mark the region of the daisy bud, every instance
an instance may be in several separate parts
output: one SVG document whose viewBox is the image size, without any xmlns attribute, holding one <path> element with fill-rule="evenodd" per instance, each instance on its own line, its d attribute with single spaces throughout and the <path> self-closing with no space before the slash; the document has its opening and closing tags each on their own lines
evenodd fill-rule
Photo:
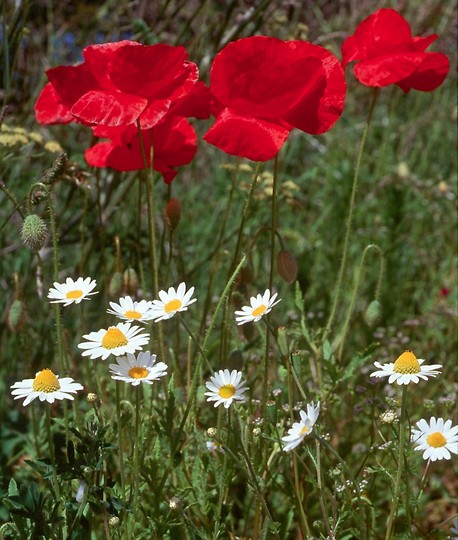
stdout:
<svg viewBox="0 0 458 540">
<path fill-rule="evenodd" d="M 112 527 L 116 527 L 119 525 L 120 521 L 119 517 L 115 516 L 112 516 L 108 521 L 109 525 Z"/>
<path fill-rule="evenodd" d="M 216 436 L 217 434 L 217 430 L 213 427 L 211 427 L 207 429 L 207 435 L 212 438 Z"/>
<path fill-rule="evenodd" d="M 177 227 L 179 223 L 181 216 L 181 205 L 178 199 L 172 197 L 168 202 L 164 210 L 164 214 L 165 222 L 168 227 L 173 232 Z"/>
<path fill-rule="evenodd" d="M 277 420 L 277 408 L 276 403 L 274 400 L 270 400 L 266 402 L 267 414 L 267 416 L 270 422 L 274 425 L 276 424 Z"/>
<path fill-rule="evenodd" d="M 134 268 L 127 268 L 124 272 L 123 276 L 124 286 L 126 293 L 129 294 L 136 293 L 139 286 L 139 281 L 137 273 Z"/>
<path fill-rule="evenodd" d="M 364 314 L 364 319 L 366 323 L 369 327 L 373 327 L 380 321 L 382 314 L 382 306 L 378 300 L 373 300 L 368 306 Z"/>
<path fill-rule="evenodd" d="M 410 171 L 408 166 L 406 162 L 400 162 L 398 165 L 397 169 L 397 173 L 399 177 L 399 178 L 404 179 L 408 178 L 410 174 Z"/>
<path fill-rule="evenodd" d="M 109 288 L 109 295 L 112 297 L 118 297 L 121 295 L 123 287 L 123 276 L 121 272 L 115 272 L 112 276 L 110 281 Z"/>
<path fill-rule="evenodd" d="M 95 393 L 88 393 L 86 399 L 89 403 L 95 403 L 93 402 L 97 401 L 98 397 Z"/>
<path fill-rule="evenodd" d="M 25 322 L 27 313 L 25 304 L 21 299 L 16 298 L 11 304 L 7 311 L 6 320 L 8 327 L 12 332 L 16 332 L 21 330 Z"/>
<path fill-rule="evenodd" d="M 257 437 L 258 436 L 261 434 L 261 429 L 257 427 L 252 430 L 252 432 L 253 436 Z"/>
<path fill-rule="evenodd" d="M 21 238 L 25 245 L 34 250 L 38 250 L 42 248 L 47 236 L 47 228 L 46 224 L 42 218 L 35 214 L 30 214 L 25 219 L 21 231 Z"/>
<path fill-rule="evenodd" d="M 88 475 L 92 474 L 93 472 L 93 468 L 89 466 L 85 466 L 87 467 L 84 467 L 83 472 Z"/>
<path fill-rule="evenodd" d="M 449 190 L 449 185 L 444 181 L 440 181 L 437 187 L 438 187 L 439 192 L 442 194 L 446 194 Z"/>
<path fill-rule="evenodd" d="M 387 424 L 391 424 L 397 421 L 398 417 L 395 410 L 389 410 L 385 411 L 379 415 L 379 419 L 384 423 Z"/>
<path fill-rule="evenodd" d="M 278 252 L 277 263 L 278 272 L 280 276 L 286 283 L 291 284 L 296 280 L 298 272 L 298 266 L 295 258 L 288 250 L 282 249 Z"/>
</svg>

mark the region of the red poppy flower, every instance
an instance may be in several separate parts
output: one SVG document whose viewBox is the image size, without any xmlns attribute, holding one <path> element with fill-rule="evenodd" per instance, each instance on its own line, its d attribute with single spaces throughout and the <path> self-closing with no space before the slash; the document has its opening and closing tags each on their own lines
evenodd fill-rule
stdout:
<svg viewBox="0 0 458 540">
<path fill-rule="evenodd" d="M 273 158 L 282 146 L 291 130 L 295 127 L 312 134 L 324 133 L 332 127 L 342 113 L 346 89 L 343 71 L 337 58 L 324 48 L 301 41 L 284 42 L 278 39 L 264 36 L 256 36 L 238 40 L 229 44 L 216 56 L 211 69 L 211 91 L 215 99 L 214 109 L 219 111 L 216 122 L 204 136 L 205 140 L 228 153 L 259 161 L 263 161 Z"/>
<path fill-rule="evenodd" d="M 392 9 L 380 9 L 360 23 L 354 34 L 346 39 L 342 47 L 343 67 L 352 61 L 359 61 L 354 67 L 355 77 L 363 84 L 373 87 L 380 87 L 396 84 L 402 88 L 406 93 L 413 89 L 424 91 L 431 91 L 441 85 L 449 71 L 449 61 L 445 54 L 424 51 L 430 44 L 437 39 L 438 35 L 432 35 L 425 37 L 413 37 L 409 23 L 396 11 Z"/>
<path fill-rule="evenodd" d="M 142 137 L 145 147 L 148 167 L 150 164 L 150 148 L 154 147 L 153 164 L 154 170 L 162 173 L 164 180 L 167 184 L 171 183 L 177 173 L 174 168 L 191 162 L 197 150 L 195 130 L 185 118 L 174 116 L 169 116 L 153 128 L 142 130 Z M 143 169 L 144 164 L 137 129 L 133 124 L 126 127 L 112 127 L 98 126 L 92 129 L 95 136 L 109 138 L 111 142 L 101 142 L 85 151 L 85 157 L 88 164 L 97 167 L 111 167 L 120 171 L 129 171 Z"/>
<path fill-rule="evenodd" d="M 187 60 L 186 50 L 182 47 L 174 47 L 162 44 L 146 46 L 130 41 L 88 46 L 83 51 L 84 63 L 76 66 L 61 66 L 47 70 L 47 74 L 58 102 L 78 121 L 86 125 L 119 126 L 127 126 L 139 120 L 143 129 L 151 128 L 161 121 L 173 104 L 191 92 L 198 78 L 198 70 L 195 64 Z M 36 104 L 37 118 L 46 120 L 53 117 L 49 112 L 49 104 L 43 96 L 44 89 Z"/>
<path fill-rule="evenodd" d="M 49 81 L 42 90 L 34 106 L 37 121 L 42 124 L 66 124 L 74 121 L 74 117 L 70 114 L 68 109 L 64 104 L 60 102 L 59 98 L 52 84 Z"/>
</svg>

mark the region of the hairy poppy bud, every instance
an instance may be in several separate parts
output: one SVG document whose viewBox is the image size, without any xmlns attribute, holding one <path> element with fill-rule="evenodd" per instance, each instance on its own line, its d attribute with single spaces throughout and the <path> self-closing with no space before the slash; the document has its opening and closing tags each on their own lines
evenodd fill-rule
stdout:
<svg viewBox="0 0 458 540">
<path fill-rule="evenodd" d="M 25 304 L 21 299 L 16 298 L 11 304 L 8 309 L 6 317 L 6 321 L 9 329 L 13 332 L 20 331 L 24 325 L 26 318 L 27 313 Z"/>
<path fill-rule="evenodd" d="M 124 272 L 123 277 L 124 284 L 124 288 L 127 294 L 131 294 L 136 293 L 139 286 L 139 281 L 137 273 L 135 269 L 131 268 L 127 268 Z"/>
<path fill-rule="evenodd" d="M 288 251 L 284 249 L 281 249 L 278 254 L 277 263 L 278 271 L 282 279 L 287 283 L 292 283 L 296 280 L 298 272 L 298 266 L 295 257 Z"/>
<path fill-rule="evenodd" d="M 42 218 L 35 214 L 30 214 L 25 219 L 21 231 L 21 238 L 25 245 L 34 250 L 38 250 L 42 248 L 47 236 L 47 228 L 46 224 Z"/>
<path fill-rule="evenodd" d="M 382 306 L 378 300 L 373 300 L 368 306 L 364 314 L 364 319 L 366 323 L 369 327 L 372 327 L 379 322 L 382 314 Z"/>
<path fill-rule="evenodd" d="M 168 227 L 173 231 L 177 228 L 181 217 L 181 205 L 178 199 L 172 197 L 168 202 L 165 208 L 164 213 L 165 221 Z"/>
</svg>

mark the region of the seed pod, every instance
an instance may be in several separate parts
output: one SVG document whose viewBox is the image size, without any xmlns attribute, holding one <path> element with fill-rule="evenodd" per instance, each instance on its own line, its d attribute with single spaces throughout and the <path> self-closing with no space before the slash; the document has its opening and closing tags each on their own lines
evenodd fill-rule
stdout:
<svg viewBox="0 0 458 540">
<path fill-rule="evenodd" d="M 164 214 L 165 222 L 170 230 L 174 231 L 177 227 L 179 223 L 181 216 L 181 205 L 178 199 L 172 197 L 168 202 L 164 210 Z"/>
<path fill-rule="evenodd" d="M 291 284 L 296 280 L 298 272 L 298 266 L 295 257 L 288 251 L 284 249 L 281 249 L 278 254 L 277 263 L 278 271 L 282 279 L 287 283 Z"/>
<path fill-rule="evenodd" d="M 139 286 L 139 281 L 137 273 L 135 269 L 130 267 L 125 270 L 123 275 L 124 287 L 126 294 L 131 294 L 136 293 Z"/>
<path fill-rule="evenodd" d="M 11 304 L 8 309 L 6 317 L 6 321 L 9 329 L 13 332 L 17 332 L 21 330 L 25 323 L 27 314 L 26 306 L 24 302 L 20 299 L 16 298 Z"/>
<path fill-rule="evenodd" d="M 58 180 L 62 175 L 66 171 L 68 162 L 68 158 L 66 153 L 62 152 L 55 160 L 52 166 L 45 174 L 43 179 L 46 184 L 52 184 Z"/>
<path fill-rule="evenodd" d="M 21 238 L 25 245 L 34 250 L 38 250 L 42 248 L 45 242 L 47 235 L 47 228 L 46 224 L 42 218 L 35 214 L 30 214 L 25 219 L 21 231 Z"/>
<path fill-rule="evenodd" d="M 382 314 L 382 306 L 378 300 L 373 300 L 368 306 L 364 314 L 364 319 L 366 323 L 369 327 L 373 327 L 380 321 Z"/>
<path fill-rule="evenodd" d="M 109 294 L 111 297 L 115 297 L 119 296 L 122 292 L 123 286 L 123 274 L 120 272 L 115 272 L 112 276 L 109 285 Z"/>
</svg>

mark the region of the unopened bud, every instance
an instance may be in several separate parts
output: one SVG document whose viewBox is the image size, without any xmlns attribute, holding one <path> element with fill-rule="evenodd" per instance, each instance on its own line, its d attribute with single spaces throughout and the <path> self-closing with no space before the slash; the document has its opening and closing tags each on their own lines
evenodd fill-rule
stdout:
<svg viewBox="0 0 458 540">
<path fill-rule="evenodd" d="M 119 517 L 115 516 L 112 516 L 108 521 L 109 525 L 112 527 L 116 527 L 119 525 L 120 521 Z"/>
<path fill-rule="evenodd" d="M 182 504 L 180 499 L 177 497 L 175 496 L 171 498 L 169 502 L 169 508 L 172 510 L 178 510 L 180 509 Z"/>
<path fill-rule="evenodd" d="M 168 202 L 164 210 L 164 215 L 165 221 L 168 227 L 173 231 L 177 228 L 181 217 L 181 205 L 178 199 L 172 197 Z"/>
<path fill-rule="evenodd" d="M 119 296 L 122 292 L 123 286 L 123 276 L 121 272 L 115 272 L 112 276 L 110 281 L 109 288 L 109 294 L 111 297 L 115 297 Z"/>
<path fill-rule="evenodd" d="M 277 342 L 280 352 L 283 356 L 288 356 L 289 354 L 289 348 L 287 335 L 286 331 L 286 327 L 282 326 L 277 328 Z"/>
<path fill-rule="evenodd" d="M 48 184 L 52 184 L 61 177 L 66 170 L 68 162 L 68 158 L 66 153 L 62 152 L 55 160 L 51 168 L 45 174 L 44 181 Z"/>
<path fill-rule="evenodd" d="M 390 410 L 386 411 L 385 411 L 379 415 L 380 421 L 386 424 L 391 424 L 397 421 L 398 417 L 395 410 Z"/>
<path fill-rule="evenodd" d="M 47 228 L 46 224 L 42 218 L 35 214 L 30 214 L 25 219 L 21 231 L 21 238 L 25 245 L 34 250 L 38 250 L 42 248 L 47 236 Z"/>
<path fill-rule="evenodd" d="M 8 309 L 6 317 L 6 321 L 9 329 L 13 332 L 16 332 L 21 330 L 25 322 L 27 313 L 25 303 L 21 300 L 16 298 L 11 304 Z"/>
<path fill-rule="evenodd" d="M 212 438 L 213 438 L 217 435 L 217 431 L 216 428 L 212 427 L 211 427 L 207 429 L 207 435 Z"/>
<path fill-rule="evenodd" d="M 405 179 L 409 177 L 410 172 L 409 168 L 406 162 L 400 162 L 398 165 L 397 169 L 397 173 L 398 175 L 401 179 Z"/>
<path fill-rule="evenodd" d="M 253 428 L 252 432 L 253 436 L 257 436 L 256 437 L 260 435 L 261 433 L 261 429 L 257 427 L 255 428 Z"/>
<path fill-rule="evenodd" d="M 364 319 L 366 323 L 369 327 L 373 327 L 380 321 L 382 314 L 382 306 L 378 300 L 373 300 L 368 306 L 364 314 Z"/>
<path fill-rule="evenodd" d="M 86 399 L 89 403 L 94 403 L 98 398 L 97 394 L 93 393 L 88 393 Z"/>
<path fill-rule="evenodd" d="M 287 283 L 292 283 L 296 280 L 298 272 L 298 266 L 295 257 L 288 251 L 284 249 L 281 249 L 278 254 L 277 261 L 277 265 L 279 274 L 282 279 Z"/>
<path fill-rule="evenodd" d="M 131 268 L 127 268 L 124 272 L 123 277 L 124 284 L 124 288 L 127 294 L 131 294 L 136 293 L 139 286 L 139 281 L 137 273 L 135 269 Z"/>
</svg>

